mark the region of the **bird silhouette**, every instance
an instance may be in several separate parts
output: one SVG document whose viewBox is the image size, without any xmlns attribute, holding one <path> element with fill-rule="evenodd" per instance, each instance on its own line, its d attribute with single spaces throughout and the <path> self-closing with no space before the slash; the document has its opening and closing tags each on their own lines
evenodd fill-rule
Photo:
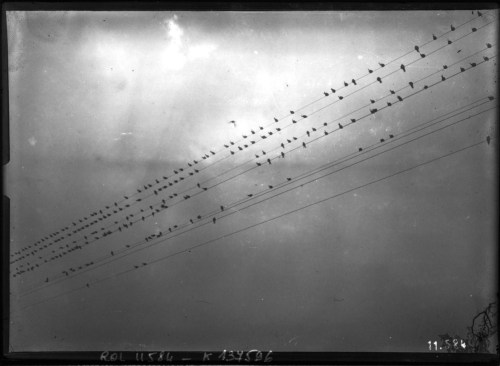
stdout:
<svg viewBox="0 0 500 366">
<path fill-rule="evenodd" d="M 460 49 L 456 52 L 459 53 L 463 50 Z"/>
<path fill-rule="evenodd" d="M 395 94 L 395 91 L 394 90 L 390 90 L 391 95 L 392 94 Z"/>
<path fill-rule="evenodd" d="M 242 136 L 245 140 L 248 136 L 246 135 L 242 135 Z"/>
<path fill-rule="evenodd" d="M 452 44 L 453 42 L 452 41 L 448 39 L 447 42 L 448 44 Z"/>
<path fill-rule="evenodd" d="M 491 140 L 490 136 L 487 136 L 486 139 L 487 144 L 489 145 Z"/>
<path fill-rule="evenodd" d="M 269 190 L 270 189 L 273 189 L 273 186 L 272 185 L 268 185 Z"/>
<path fill-rule="evenodd" d="M 384 139 L 380 139 L 380 141 L 382 144 L 385 140 Z"/>
<path fill-rule="evenodd" d="M 414 88 L 414 86 L 413 82 L 410 81 L 409 84 L 411 87 L 412 88 Z"/>
<path fill-rule="evenodd" d="M 432 37 L 433 35 L 433 40 L 437 40 L 437 38 L 433 33 Z"/>
<path fill-rule="evenodd" d="M 274 116 L 274 121 L 276 122 L 280 121 L 275 117 Z"/>
<path fill-rule="evenodd" d="M 213 221 L 214 225 L 216 222 L 216 218 L 214 217 L 212 221 Z"/>
<path fill-rule="evenodd" d="M 325 122 L 324 121 L 323 126 L 327 126 L 328 124 L 329 123 Z"/>
<path fill-rule="evenodd" d="M 487 56 L 483 56 L 484 61 L 489 61 L 489 58 Z"/>
<path fill-rule="evenodd" d="M 285 153 L 283 152 L 281 152 L 281 157 L 284 158 L 285 157 Z"/>
<path fill-rule="evenodd" d="M 276 131 L 279 131 L 277 132 L 281 131 L 281 128 L 276 128 Z"/>
<path fill-rule="evenodd" d="M 243 149 L 243 148 L 239 146 L 238 147 L 238 148 L 241 152 Z"/>
<path fill-rule="evenodd" d="M 375 102 L 375 100 L 371 99 L 370 100 L 370 101 L 373 105 Z"/>
<path fill-rule="evenodd" d="M 328 132 L 326 131 L 324 131 L 324 135 L 328 135 Z"/>
<path fill-rule="evenodd" d="M 358 151 L 361 152 L 363 150 L 360 146 L 360 148 L 358 148 Z"/>
<path fill-rule="evenodd" d="M 385 67 L 385 64 L 384 64 L 380 62 L 379 63 L 380 67 L 383 67 L 381 68 Z"/>
<path fill-rule="evenodd" d="M 253 196 L 253 194 L 249 194 L 246 196 L 251 197 Z"/>
<path fill-rule="evenodd" d="M 290 114 L 294 114 L 295 112 L 291 110 L 290 109 Z"/>
<path fill-rule="evenodd" d="M 491 48 L 493 46 L 489 43 L 486 43 L 487 48 Z"/>
<path fill-rule="evenodd" d="M 374 109 L 370 109 L 370 112 L 373 114 L 377 112 L 377 110 L 375 107 Z"/>
<path fill-rule="evenodd" d="M 232 120 L 227 123 L 231 124 L 235 125 L 233 126 L 236 127 L 236 121 Z"/>
<path fill-rule="evenodd" d="M 339 100 L 342 100 L 344 98 L 341 96 L 339 96 Z"/>
<path fill-rule="evenodd" d="M 310 137 L 310 132 L 308 131 L 306 131 L 307 136 Z"/>
<path fill-rule="evenodd" d="M 389 107 L 393 105 L 391 104 L 393 103 L 387 102 L 387 106 L 389 106 Z"/>
<path fill-rule="evenodd" d="M 399 101 L 403 101 L 403 98 L 399 96 L 397 96 L 397 97 Z"/>
<path fill-rule="evenodd" d="M 347 87 L 348 85 L 348 83 L 346 82 L 344 82 L 344 86 Z"/>
<path fill-rule="evenodd" d="M 230 153 L 233 155 L 236 153 L 230 150 Z"/>
<path fill-rule="evenodd" d="M 404 64 L 401 64 L 400 68 L 405 72 L 406 72 L 406 69 Z"/>
<path fill-rule="evenodd" d="M 262 150 L 262 154 L 265 155 L 266 155 L 266 152 Z"/>
<path fill-rule="evenodd" d="M 293 179 L 291 178 L 287 178 L 287 181 L 291 181 Z"/>
<path fill-rule="evenodd" d="M 373 73 L 373 70 L 369 69 L 368 70 L 369 73 Z"/>
<path fill-rule="evenodd" d="M 477 63 L 470 63 L 471 67 L 476 67 L 477 65 Z"/>
<path fill-rule="evenodd" d="M 418 53 L 419 51 L 419 46 L 416 45 L 414 48 Z"/>
<path fill-rule="evenodd" d="M 224 206 L 221 205 L 220 207 L 221 211 L 224 211 Z"/>
<path fill-rule="evenodd" d="M 329 96 L 329 93 L 325 92 L 323 92 L 324 94 L 324 96 Z"/>
<path fill-rule="evenodd" d="M 343 125 L 339 123 L 338 122 L 339 129 L 343 129 Z"/>
<path fill-rule="evenodd" d="M 305 149 L 306 147 L 306 145 L 304 141 L 302 144 L 302 145 Z"/>
<path fill-rule="evenodd" d="M 455 31 L 456 28 L 452 25 L 450 25 L 451 29 L 451 31 Z"/>
<path fill-rule="evenodd" d="M 281 147 L 284 148 L 285 148 L 285 147 L 284 143 L 281 143 Z"/>
<path fill-rule="evenodd" d="M 488 96 L 488 98 L 490 101 L 494 100 L 494 97 L 492 96 Z"/>
<path fill-rule="evenodd" d="M 382 83 L 382 79 L 379 77 L 377 77 L 377 81 L 379 81 L 379 83 Z"/>
<path fill-rule="evenodd" d="M 356 119 L 351 119 L 351 122 L 354 123 L 356 122 Z"/>
<path fill-rule="evenodd" d="M 253 134 L 257 133 L 253 130 L 251 130 L 251 133 Z"/>
<path fill-rule="evenodd" d="M 390 138 L 394 138 L 394 135 L 392 134 L 389 135 Z"/>
<path fill-rule="evenodd" d="M 460 66 L 460 71 L 463 72 L 467 71 L 464 69 L 466 68 L 461 67 Z"/>
<path fill-rule="evenodd" d="M 271 160 L 269 159 L 267 159 L 267 161 L 271 166 Z"/>
<path fill-rule="evenodd" d="M 256 163 L 257 166 L 261 166 L 261 163 L 257 162 Z"/>
<path fill-rule="evenodd" d="M 46 283 L 49 282 L 48 276 L 45 281 Z"/>
<path fill-rule="evenodd" d="M 262 140 L 263 139 L 267 139 L 267 136 L 263 135 L 261 135 Z"/>
<path fill-rule="evenodd" d="M 421 58 L 425 58 L 427 56 L 425 54 L 421 53 L 420 54 Z"/>
<path fill-rule="evenodd" d="M 441 76 L 441 80 L 444 81 L 447 79 L 442 75 Z"/>
<path fill-rule="evenodd" d="M 477 11 L 478 16 L 482 16 L 482 13 L 479 11 Z"/>
<path fill-rule="evenodd" d="M 236 144 L 234 142 L 230 141 L 230 144 L 232 145 Z"/>
<path fill-rule="evenodd" d="M 352 83 L 355 85 L 357 85 L 355 79 L 352 79 Z"/>
<path fill-rule="evenodd" d="M 305 115 L 301 115 L 302 118 L 307 118 L 309 116 Z"/>
<path fill-rule="evenodd" d="M 293 124 L 297 123 L 297 121 L 293 119 L 292 118 L 292 122 Z"/>
<path fill-rule="evenodd" d="M 331 88 L 332 93 L 335 93 L 337 91 L 335 89 Z"/>
<path fill-rule="evenodd" d="M 200 215 L 198 215 L 197 218 L 199 220 L 203 217 Z"/>
<path fill-rule="evenodd" d="M 443 65 L 443 69 L 447 69 L 449 67 L 447 65 Z"/>
</svg>

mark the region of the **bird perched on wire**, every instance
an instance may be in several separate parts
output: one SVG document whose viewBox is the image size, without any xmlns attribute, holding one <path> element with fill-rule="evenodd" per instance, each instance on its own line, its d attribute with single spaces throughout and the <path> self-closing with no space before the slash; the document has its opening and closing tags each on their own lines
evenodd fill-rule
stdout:
<svg viewBox="0 0 500 366">
<path fill-rule="evenodd" d="M 306 147 L 306 145 L 304 141 L 302 144 L 302 145 L 305 149 Z"/>
<path fill-rule="evenodd" d="M 232 120 L 227 123 L 231 124 L 235 125 L 233 126 L 236 127 L 236 121 Z"/>
<path fill-rule="evenodd" d="M 355 79 L 352 79 L 352 83 L 355 85 L 357 85 Z"/>
<path fill-rule="evenodd" d="M 452 25 L 450 25 L 451 29 L 451 31 L 455 31 L 456 28 Z"/>
<path fill-rule="evenodd" d="M 406 72 L 406 69 L 404 64 L 401 64 L 400 68 L 405 72 Z"/>
<path fill-rule="evenodd" d="M 490 136 L 487 136 L 486 139 L 487 144 L 489 145 L 491 140 Z"/>
<path fill-rule="evenodd" d="M 413 82 L 410 81 L 409 84 L 411 87 L 412 88 L 414 88 L 414 86 Z"/>
</svg>

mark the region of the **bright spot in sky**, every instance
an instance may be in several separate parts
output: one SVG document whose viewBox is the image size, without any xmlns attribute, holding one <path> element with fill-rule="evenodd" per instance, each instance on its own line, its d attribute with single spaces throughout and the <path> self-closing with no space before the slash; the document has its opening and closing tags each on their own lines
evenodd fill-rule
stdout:
<svg viewBox="0 0 500 366">
<path fill-rule="evenodd" d="M 28 141 L 31 146 L 35 146 L 37 142 L 37 141 L 33 136 L 29 138 Z"/>
<path fill-rule="evenodd" d="M 362 60 L 363 58 L 363 56 L 361 55 L 359 55 L 357 56 L 358 60 Z"/>
</svg>

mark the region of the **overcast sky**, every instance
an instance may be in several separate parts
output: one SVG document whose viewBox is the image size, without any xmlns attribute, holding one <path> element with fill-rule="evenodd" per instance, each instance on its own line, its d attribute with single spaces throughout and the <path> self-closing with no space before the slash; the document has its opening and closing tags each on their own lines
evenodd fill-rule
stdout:
<svg viewBox="0 0 500 366">
<path fill-rule="evenodd" d="M 327 132 L 369 113 L 367 103 L 379 108 L 397 100 L 395 95 L 378 102 L 393 88 L 403 97 L 494 54 L 495 47 L 459 61 L 497 42 L 495 12 L 478 17 L 470 11 L 382 12 L 7 12 L 11 151 L 6 183 L 11 203 L 11 254 L 90 214 L 129 197 L 131 206 L 106 219 L 111 224 L 134 212 L 136 218 L 152 211 L 147 208 L 165 198 L 175 206 L 48 263 L 42 262 L 94 230 L 100 230 L 102 222 L 12 265 L 11 273 L 38 263 L 36 270 L 11 278 L 11 350 L 134 350 L 261 349 L 277 351 L 428 351 L 428 343 L 444 333 L 465 335 L 473 316 L 495 298 L 496 244 L 496 140 L 344 195 L 186 252 L 191 247 L 419 164 L 495 135 L 495 111 L 490 111 L 243 210 L 231 209 L 228 218 L 210 215 L 204 226 L 135 253 L 129 249 L 147 236 L 187 222 L 206 214 L 347 155 L 475 101 L 486 102 L 471 113 L 493 107 L 486 97 L 496 93 L 496 58 L 313 142 L 323 131 L 303 137 L 328 121 Z M 184 180 L 138 203 L 131 194 L 181 167 Z M 62 272 L 120 253 L 131 254 L 67 279 Z M 419 52 L 407 52 L 468 21 L 472 21 L 421 48 Z M 208 180 L 217 186 L 204 191 L 195 185 Z M 256 145 L 241 137 L 257 130 Z M 268 164 L 265 160 L 283 151 L 287 153 Z M 231 155 L 224 145 L 238 140 Z M 177 252 L 183 252 L 162 261 L 151 262 Z M 406 55 L 383 68 L 378 65 Z M 306 141 L 308 147 L 288 151 Z M 185 201 L 182 195 L 200 193 Z M 402 71 L 399 66 L 417 60 Z M 416 81 L 439 70 L 424 81 Z"/>
</svg>

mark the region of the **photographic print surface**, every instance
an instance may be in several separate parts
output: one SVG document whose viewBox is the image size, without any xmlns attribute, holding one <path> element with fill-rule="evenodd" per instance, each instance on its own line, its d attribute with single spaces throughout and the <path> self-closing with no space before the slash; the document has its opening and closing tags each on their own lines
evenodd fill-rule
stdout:
<svg viewBox="0 0 500 366">
<path fill-rule="evenodd" d="M 10 351 L 188 350 L 261 349 L 277 351 L 406 352 L 496 352 L 497 246 L 497 42 L 498 14 L 496 10 L 428 11 L 7 11 L 10 159 L 5 168 L 6 195 L 10 200 Z"/>
</svg>

